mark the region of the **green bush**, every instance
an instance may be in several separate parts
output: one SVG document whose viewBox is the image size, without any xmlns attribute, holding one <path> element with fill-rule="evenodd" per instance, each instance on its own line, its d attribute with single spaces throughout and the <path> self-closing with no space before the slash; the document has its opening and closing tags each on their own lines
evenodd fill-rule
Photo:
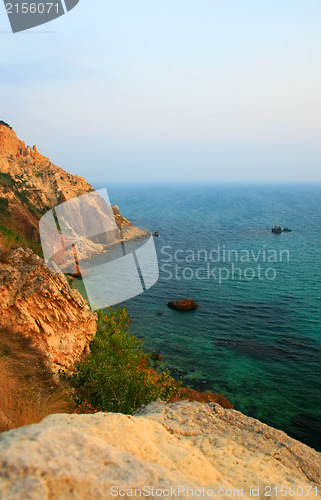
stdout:
<svg viewBox="0 0 321 500">
<path fill-rule="evenodd" d="M 15 193 L 16 197 L 18 197 L 23 203 L 28 205 L 30 204 L 29 195 L 27 192 L 23 191 L 16 191 Z"/>
<path fill-rule="evenodd" d="M 71 288 L 73 284 L 73 278 L 69 276 L 66 274 L 64 274 L 65 278 L 67 279 L 68 283 L 70 286 Z"/>
<path fill-rule="evenodd" d="M 16 232 L 12 229 L 0 223 L 0 231 L 5 238 L 5 244 L 8 246 L 14 244 L 16 246 L 20 246 L 24 248 L 28 248 L 32 249 L 34 253 L 35 253 L 41 257 L 43 257 L 42 247 L 37 238 L 28 239 L 24 238 L 21 234 Z"/>
<path fill-rule="evenodd" d="M 25 204 L 32 213 L 38 216 L 39 216 L 43 215 L 42 211 L 32 204 L 32 203 L 29 198 L 29 193 L 28 193 L 24 191 L 19 191 L 15 192 L 16 197 L 24 204 Z"/>
<path fill-rule="evenodd" d="M 78 406 L 88 404 L 103 411 L 118 412 L 130 414 L 141 406 L 157 399 L 169 400 L 177 394 L 181 384 L 175 381 L 167 373 L 157 374 L 149 365 L 150 355 L 144 352 L 141 341 L 128 333 L 128 326 L 129 320 L 127 312 L 124 308 L 109 309 L 107 315 L 100 311 L 97 327 L 97 334 L 90 344 L 91 353 L 83 362 L 76 365 L 77 371 L 71 378 L 72 385 L 76 390 Z"/>
<path fill-rule="evenodd" d="M 10 187 L 14 185 L 15 183 L 14 179 L 8 174 L 0 172 L 0 184 L 5 187 Z"/>
<path fill-rule="evenodd" d="M 17 233 L 12 229 L 5 226 L 6 225 L 1 224 L 0 227 L 0 231 L 5 237 L 8 243 L 14 242 L 18 245 L 19 245 L 23 246 L 24 240 L 21 234 Z"/>
<path fill-rule="evenodd" d="M 8 208 L 9 203 L 7 198 L 1 197 L 0 198 L 0 214 L 3 215 L 9 215 L 10 212 Z"/>
</svg>

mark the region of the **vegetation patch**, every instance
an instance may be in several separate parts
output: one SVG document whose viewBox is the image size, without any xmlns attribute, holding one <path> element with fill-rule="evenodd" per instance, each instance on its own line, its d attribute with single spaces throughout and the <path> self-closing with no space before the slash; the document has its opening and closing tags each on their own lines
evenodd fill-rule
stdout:
<svg viewBox="0 0 321 500">
<path fill-rule="evenodd" d="M 10 187 L 14 186 L 15 182 L 14 180 L 9 174 L 0 172 L 0 184 L 5 187 Z"/>
<path fill-rule="evenodd" d="M 0 224 L 0 232 L 3 237 L 1 252 L 0 257 L 1 261 L 5 261 L 7 254 L 10 250 L 17 247 L 30 248 L 34 251 L 33 252 L 43 258 L 43 254 L 41 245 L 37 238 L 27 239 L 22 235 L 18 233 L 11 228 L 4 225 L 5 224 Z"/>
<path fill-rule="evenodd" d="M 6 215 L 6 216 L 10 214 L 9 207 L 8 209 L 9 204 L 8 199 L 3 197 L 0 197 L 0 211 L 1 215 Z"/>
<path fill-rule="evenodd" d="M 177 401 L 184 400 L 206 402 L 216 401 L 223 406 L 231 408 L 232 406 L 223 396 L 212 393 L 201 393 L 182 386 L 182 382 L 174 380 L 167 371 L 159 373 L 150 366 L 150 354 L 145 352 L 141 341 L 128 333 L 129 318 L 126 309 L 122 308 L 109 309 L 106 315 L 102 310 L 98 314 L 97 334 L 90 344 L 91 354 L 82 362 L 76 365 L 77 371 L 69 380 L 76 391 L 76 402 L 78 406 L 78 412 L 90 413 L 96 411 L 121 412 L 129 415 L 142 406 L 159 398 L 165 401 Z"/>
<path fill-rule="evenodd" d="M 37 207 L 33 205 L 29 198 L 29 194 L 27 192 L 23 191 L 16 191 L 15 194 L 18 199 L 25 205 L 26 205 L 31 212 L 36 215 L 39 216 L 43 215 L 42 210 L 38 209 Z"/>
<path fill-rule="evenodd" d="M 31 204 L 30 203 L 29 196 L 25 191 L 16 191 L 15 194 L 16 197 L 23 203 L 27 205 Z"/>
<path fill-rule="evenodd" d="M 158 398 L 171 402 L 183 400 L 205 402 L 217 402 L 227 408 L 233 407 L 223 396 L 212 393 L 201 393 L 182 386 L 181 381 L 176 381 L 166 372 L 158 373 L 150 367 L 150 355 L 143 351 L 142 342 L 128 333 L 129 318 L 127 312 L 123 307 L 115 310 L 110 309 L 107 314 L 99 312 L 97 336 L 91 342 L 91 354 L 82 362 L 77 364 L 77 370 L 72 377 L 65 376 L 66 383 L 64 388 L 56 385 L 46 365 L 45 355 L 34 345 L 30 339 L 9 329 L 0 329 L 0 432 L 41 421 L 45 416 L 55 413 L 94 413 L 98 411 L 130 413 Z"/>
</svg>

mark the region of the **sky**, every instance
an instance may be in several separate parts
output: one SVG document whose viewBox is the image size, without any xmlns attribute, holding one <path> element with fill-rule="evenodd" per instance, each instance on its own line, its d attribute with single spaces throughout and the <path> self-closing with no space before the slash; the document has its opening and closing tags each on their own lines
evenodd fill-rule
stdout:
<svg viewBox="0 0 321 500">
<path fill-rule="evenodd" d="M 0 4 L 0 118 L 12 125 L 19 138 L 31 145 L 36 144 L 40 152 L 69 172 L 84 176 L 90 182 L 146 182 L 295 181 L 321 182 L 321 2 L 317 0 L 104 0 L 89 1 L 80 0 L 79 4 L 67 14 L 45 25 L 22 33 L 12 34 L 4 6 Z"/>
</svg>

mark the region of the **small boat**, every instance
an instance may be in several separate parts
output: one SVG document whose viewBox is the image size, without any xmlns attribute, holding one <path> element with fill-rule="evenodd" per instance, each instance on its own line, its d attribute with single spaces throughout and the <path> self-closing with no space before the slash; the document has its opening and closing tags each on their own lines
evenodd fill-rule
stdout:
<svg viewBox="0 0 321 500">
<path fill-rule="evenodd" d="M 157 237 L 159 236 L 159 232 L 155 231 L 157 232 L 154 232 L 154 236 Z"/>
</svg>

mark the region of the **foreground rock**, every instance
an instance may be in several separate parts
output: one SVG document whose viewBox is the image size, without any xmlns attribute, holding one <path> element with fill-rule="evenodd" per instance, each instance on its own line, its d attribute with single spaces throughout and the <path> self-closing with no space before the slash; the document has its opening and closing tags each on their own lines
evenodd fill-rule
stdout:
<svg viewBox="0 0 321 500">
<path fill-rule="evenodd" d="M 168 307 L 180 311 L 192 311 L 197 309 L 198 305 L 194 300 L 190 299 L 182 299 L 174 302 L 171 302 L 173 301 L 167 303 Z"/>
<path fill-rule="evenodd" d="M 79 361 L 85 352 L 89 352 L 89 342 L 96 332 L 96 315 L 77 291 L 71 289 L 64 275 L 49 271 L 42 260 L 31 251 L 19 248 L 12 251 L 0 261 L 0 327 L 4 327 L 30 337 L 46 356 L 51 370 L 55 372 L 59 369 L 71 370 L 75 362 Z"/>
<path fill-rule="evenodd" d="M 220 488 L 220 498 L 234 498 L 233 490 L 244 490 L 234 495 L 250 499 L 250 487 L 260 488 L 260 499 L 269 491 L 266 487 L 281 486 L 292 493 L 291 498 L 300 498 L 300 487 L 311 487 L 311 498 L 317 498 L 315 487 L 321 480 L 321 455 L 308 447 L 290 438 L 284 433 L 271 428 L 234 410 L 226 410 L 216 404 L 184 403 L 165 404 L 161 402 L 154 402 L 133 416 L 100 413 L 92 415 L 55 415 L 47 417 L 39 424 L 17 429 L 0 435 L 0 496 L 2 500 L 89 499 L 106 499 L 115 497 L 118 492 L 126 498 L 131 496 L 142 497 L 136 490 L 146 488 L 145 492 L 160 490 L 156 497 L 177 496 L 180 487 L 179 498 L 191 498 L 192 494 L 187 495 L 187 486 L 193 491 L 204 488 L 202 496 L 214 498 Z"/>
</svg>

